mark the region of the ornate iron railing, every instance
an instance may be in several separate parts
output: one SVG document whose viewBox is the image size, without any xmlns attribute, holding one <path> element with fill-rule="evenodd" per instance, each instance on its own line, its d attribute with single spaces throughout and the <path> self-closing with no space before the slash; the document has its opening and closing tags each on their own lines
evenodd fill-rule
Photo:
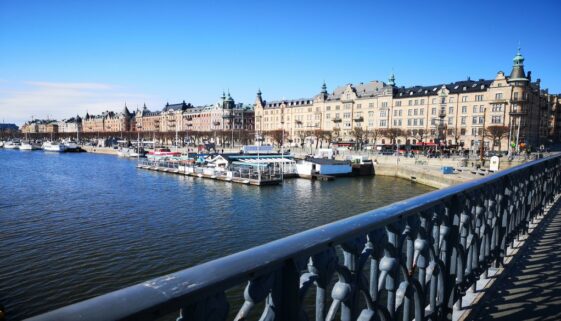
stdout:
<svg viewBox="0 0 561 321">
<path fill-rule="evenodd" d="M 519 236 L 528 232 L 529 222 L 543 212 L 544 208 L 560 191 L 561 157 L 553 156 L 509 169 L 481 179 L 439 190 L 303 232 L 244 251 L 69 306 L 32 318 L 36 321 L 93 320 L 152 320 L 174 311 L 181 311 L 178 320 L 245 320 L 252 310 L 263 309 L 260 320 L 396 320 L 450 320 L 454 306 L 488 268 L 502 263 L 508 246 Z M 233 308 L 230 290 L 247 282 L 241 307 Z"/>
</svg>

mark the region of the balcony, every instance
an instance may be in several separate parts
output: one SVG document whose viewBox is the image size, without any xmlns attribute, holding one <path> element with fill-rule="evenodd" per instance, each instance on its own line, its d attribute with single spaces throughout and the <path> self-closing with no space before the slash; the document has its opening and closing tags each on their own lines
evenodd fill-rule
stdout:
<svg viewBox="0 0 561 321">
<path fill-rule="evenodd" d="M 365 119 L 361 116 L 357 117 L 355 117 L 354 120 L 356 122 L 363 122 L 364 120 Z"/>
<path fill-rule="evenodd" d="M 523 108 L 522 106 L 513 106 L 510 111 L 509 114 L 512 116 L 518 116 L 527 115 L 528 113 L 527 108 Z"/>
<path fill-rule="evenodd" d="M 342 119 L 338 117 L 334 118 L 331 120 L 335 123 L 341 123 L 342 121 Z"/>
</svg>

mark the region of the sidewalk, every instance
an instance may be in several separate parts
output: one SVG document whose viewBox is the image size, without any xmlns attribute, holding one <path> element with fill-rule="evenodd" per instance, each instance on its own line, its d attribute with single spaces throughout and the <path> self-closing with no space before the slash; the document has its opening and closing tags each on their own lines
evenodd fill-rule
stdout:
<svg viewBox="0 0 561 321">
<path fill-rule="evenodd" d="M 473 321 L 494 320 L 514 321 L 519 320 L 561 320 L 561 207 L 559 203 L 554 206 L 552 213 L 546 216 L 524 244 L 520 251 L 511 263 L 512 264 L 490 289 L 484 295 L 478 304 L 477 310 L 472 313 L 468 319 Z"/>
</svg>

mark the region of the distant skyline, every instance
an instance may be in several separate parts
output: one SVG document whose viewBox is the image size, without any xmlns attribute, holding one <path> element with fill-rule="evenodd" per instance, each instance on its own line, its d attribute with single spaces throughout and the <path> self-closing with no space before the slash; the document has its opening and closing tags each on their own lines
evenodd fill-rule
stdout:
<svg viewBox="0 0 561 321">
<path fill-rule="evenodd" d="M 398 86 L 431 85 L 467 79 L 492 78 L 501 70 L 508 74 L 519 42 L 525 59 L 525 68 L 552 93 L 561 93 L 561 18 L 561 2 L 555 0 L 534 2 L 520 1 L 398 1 L 280 1 L 276 2 L 260 1 L 59 1 L 0 1 L 0 120 L 20 125 L 32 118 L 65 118 L 108 110 L 120 111 L 126 103 L 131 110 L 146 104 L 150 109 L 161 109 L 165 104 L 184 101 L 199 105 L 217 102 L 223 90 L 230 91 L 236 102 L 253 103 L 259 88 L 266 100 L 311 97 L 319 92 L 324 80 L 330 92 L 339 85 L 377 80 L 386 81 L 390 73 L 395 72 Z"/>
</svg>

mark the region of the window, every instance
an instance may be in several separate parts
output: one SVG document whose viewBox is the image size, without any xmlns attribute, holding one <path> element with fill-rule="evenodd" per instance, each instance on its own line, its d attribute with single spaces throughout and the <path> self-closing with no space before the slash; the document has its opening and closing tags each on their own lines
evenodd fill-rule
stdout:
<svg viewBox="0 0 561 321">
<path fill-rule="evenodd" d="M 412 121 L 411 123 L 412 119 L 407 119 L 407 126 L 411 126 L 411 125 Z"/>
<path fill-rule="evenodd" d="M 467 106 L 462 106 L 461 109 L 462 107 L 461 111 L 462 109 L 462 114 L 468 113 L 467 112 Z"/>
<path fill-rule="evenodd" d="M 437 109 L 436 108 L 432 108 L 431 113 L 432 115 L 436 115 L 436 111 Z"/>
<path fill-rule="evenodd" d="M 424 115 L 424 108 L 420 108 L 422 109 L 419 109 L 419 115 Z"/>
<path fill-rule="evenodd" d="M 453 125 L 453 117 L 448 117 L 448 125 Z"/>
<path fill-rule="evenodd" d="M 326 109 L 327 111 L 331 110 L 331 106 L 326 106 Z"/>
<path fill-rule="evenodd" d="M 336 105 L 335 108 L 336 110 L 340 110 L 340 106 L 338 105 Z"/>
<path fill-rule="evenodd" d="M 414 105 L 418 105 L 418 100 L 416 100 L 418 99 L 414 100 Z"/>
<path fill-rule="evenodd" d="M 420 118 L 422 119 L 419 119 L 419 124 L 420 126 L 424 126 L 424 119 Z"/>
<path fill-rule="evenodd" d="M 432 100 L 432 104 L 436 104 L 436 98 L 433 98 Z"/>
<path fill-rule="evenodd" d="M 502 112 L 503 108 L 503 104 L 496 104 L 492 106 L 492 112 Z"/>
<path fill-rule="evenodd" d="M 412 116 L 412 109 L 408 109 L 408 116 Z"/>
<path fill-rule="evenodd" d="M 454 110 L 454 109 L 451 105 L 449 108 L 449 114 L 453 114 Z"/>
<path fill-rule="evenodd" d="M 398 110 L 394 110 L 394 114 L 393 112 L 394 116 L 398 116 L 397 115 Z"/>
<path fill-rule="evenodd" d="M 396 105 L 394 106 L 399 107 L 401 106 L 401 101 L 396 101 Z"/>
<path fill-rule="evenodd" d="M 518 92 L 514 92 L 513 95 L 513 100 L 516 100 L 514 101 L 518 100 Z"/>
<path fill-rule="evenodd" d="M 462 96 L 461 101 L 463 102 L 467 102 L 467 100 L 468 96 Z"/>
<path fill-rule="evenodd" d="M 351 117 L 351 113 L 350 112 L 346 112 L 343 114 L 343 118 L 350 118 Z"/>
<path fill-rule="evenodd" d="M 415 118 L 414 120 L 413 118 L 413 125 L 416 126 L 417 126 L 418 122 L 419 121 Z"/>
<path fill-rule="evenodd" d="M 475 97 L 475 101 L 483 101 L 483 95 L 476 95 Z"/>
<path fill-rule="evenodd" d="M 503 94 L 501 93 L 496 93 L 495 98 L 495 100 L 499 100 L 503 99 Z"/>
<path fill-rule="evenodd" d="M 308 108 L 308 112 L 312 112 L 312 108 Z"/>
<path fill-rule="evenodd" d="M 421 105 L 425 104 L 424 103 L 424 99 L 421 99 L 420 102 Z"/>
<path fill-rule="evenodd" d="M 369 108 L 373 108 L 374 107 L 374 103 L 369 103 L 368 106 Z"/>
<path fill-rule="evenodd" d="M 449 100 L 450 103 L 453 103 L 454 101 L 454 97 L 450 97 Z"/>
<path fill-rule="evenodd" d="M 435 125 L 436 124 L 436 120 L 437 119 L 433 118 L 431 120 L 431 125 Z"/>
<path fill-rule="evenodd" d="M 418 109 L 414 109 L 413 112 L 414 110 L 414 115 L 417 116 L 418 114 Z"/>
<path fill-rule="evenodd" d="M 401 118 L 402 114 L 402 110 L 399 110 L 398 116 L 399 115 Z"/>
<path fill-rule="evenodd" d="M 473 107 L 473 113 L 478 113 L 478 107 L 479 106 L 475 105 Z"/>
<path fill-rule="evenodd" d="M 326 113 L 326 119 L 330 119 L 330 114 L 328 113 Z"/>
<path fill-rule="evenodd" d="M 502 122 L 502 116 L 492 116 L 491 122 L 494 124 L 501 124 Z"/>
<path fill-rule="evenodd" d="M 466 118 L 468 117 L 464 116 L 463 116 L 459 119 L 461 119 L 461 125 L 466 125 Z"/>
<path fill-rule="evenodd" d="M 357 109 L 361 109 L 361 104 L 357 104 L 356 107 Z"/>
<path fill-rule="evenodd" d="M 387 125 L 387 121 L 385 120 L 381 120 L 379 121 L 380 127 L 386 127 Z"/>
<path fill-rule="evenodd" d="M 380 117 L 387 117 L 387 115 L 386 110 L 381 110 L 380 113 Z"/>
<path fill-rule="evenodd" d="M 484 122 L 484 117 L 483 116 L 479 116 L 479 124 L 483 124 Z"/>
<path fill-rule="evenodd" d="M 352 105 L 351 103 L 345 103 L 344 105 L 344 109 L 351 109 Z"/>
<path fill-rule="evenodd" d="M 461 128 L 460 130 L 460 134 L 463 135 L 467 134 L 466 133 L 466 129 L 465 128 Z"/>
<path fill-rule="evenodd" d="M 388 103 L 386 102 L 382 102 L 382 103 L 381 107 L 384 108 L 388 107 Z"/>
<path fill-rule="evenodd" d="M 478 122 L 478 117 L 477 116 L 473 116 L 472 119 L 472 124 L 477 124 Z"/>
<path fill-rule="evenodd" d="M 368 114 L 369 117 L 373 117 L 374 116 L 374 112 L 373 111 L 369 111 Z"/>
</svg>

